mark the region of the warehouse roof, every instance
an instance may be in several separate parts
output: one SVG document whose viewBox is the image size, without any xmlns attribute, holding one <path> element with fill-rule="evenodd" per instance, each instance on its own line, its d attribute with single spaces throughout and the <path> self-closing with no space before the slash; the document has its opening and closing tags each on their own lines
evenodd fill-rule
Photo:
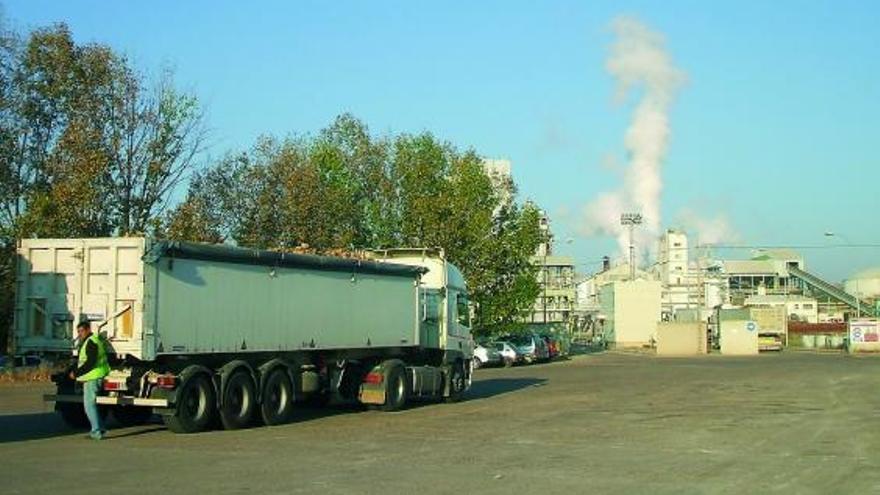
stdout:
<svg viewBox="0 0 880 495">
<path fill-rule="evenodd" d="M 315 270 L 336 271 L 351 273 L 366 273 L 399 276 L 417 277 L 427 271 L 425 267 L 383 263 L 359 259 L 259 250 L 225 245 L 204 244 L 178 241 L 155 241 L 144 258 L 146 262 L 152 263 L 163 257 L 212 261 L 265 266 L 306 268 Z"/>
<path fill-rule="evenodd" d="M 768 275 L 777 273 L 777 267 L 775 263 L 769 260 L 726 260 L 723 262 L 724 268 L 724 273 L 732 275 Z"/>
</svg>

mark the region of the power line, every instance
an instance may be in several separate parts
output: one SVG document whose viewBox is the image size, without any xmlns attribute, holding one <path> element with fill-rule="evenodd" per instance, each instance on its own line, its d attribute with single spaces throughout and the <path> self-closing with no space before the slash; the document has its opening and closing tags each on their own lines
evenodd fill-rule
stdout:
<svg viewBox="0 0 880 495">
<path fill-rule="evenodd" d="M 880 248 L 880 244 L 846 244 L 812 245 L 735 245 L 713 244 L 701 244 L 694 247 L 696 249 L 704 248 L 717 249 L 763 249 L 767 250 L 776 249 L 829 249 L 852 248 L 868 248 L 875 249 Z M 688 248 L 678 248 L 681 249 L 690 249 Z"/>
</svg>

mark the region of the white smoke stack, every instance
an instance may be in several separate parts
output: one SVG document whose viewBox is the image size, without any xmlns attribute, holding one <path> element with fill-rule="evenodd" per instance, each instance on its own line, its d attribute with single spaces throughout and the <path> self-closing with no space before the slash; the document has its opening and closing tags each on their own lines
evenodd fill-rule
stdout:
<svg viewBox="0 0 880 495">
<path fill-rule="evenodd" d="M 660 202 L 662 187 L 661 168 L 668 146 L 670 133 L 668 111 L 677 91 L 685 81 L 685 74 L 674 66 L 666 50 L 664 36 L 651 30 L 633 17 L 619 17 L 611 25 L 616 36 L 605 67 L 617 82 L 617 101 L 623 101 L 632 92 L 637 92 L 640 98 L 625 136 L 625 144 L 628 154 L 628 163 L 624 173 L 624 182 L 618 191 L 604 193 L 586 207 L 587 233 L 603 233 L 615 235 L 624 254 L 628 244 L 627 232 L 619 225 L 620 215 L 625 212 L 642 213 L 644 225 L 637 230 L 637 246 L 654 250 L 654 242 L 660 232 Z"/>
</svg>

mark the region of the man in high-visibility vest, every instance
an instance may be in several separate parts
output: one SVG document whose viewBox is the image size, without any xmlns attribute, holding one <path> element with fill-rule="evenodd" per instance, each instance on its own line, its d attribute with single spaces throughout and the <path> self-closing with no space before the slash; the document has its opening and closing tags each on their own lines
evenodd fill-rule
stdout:
<svg viewBox="0 0 880 495">
<path fill-rule="evenodd" d="M 91 426 L 90 437 L 96 440 L 101 440 L 106 432 L 101 421 L 96 400 L 103 378 L 109 374 L 110 370 L 105 347 L 99 335 L 91 331 L 91 324 L 87 321 L 81 321 L 77 326 L 77 333 L 79 346 L 77 370 L 70 372 L 70 378 L 83 383 L 83 399 L 84 409 Z"/>
</svg>

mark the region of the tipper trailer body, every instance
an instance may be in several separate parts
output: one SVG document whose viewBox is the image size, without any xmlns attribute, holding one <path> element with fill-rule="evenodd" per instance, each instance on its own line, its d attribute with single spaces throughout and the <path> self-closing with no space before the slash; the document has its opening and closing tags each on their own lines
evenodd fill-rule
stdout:
<svg viewBox="0 0 880 495">
<path fill-rule="evenodd" d="M 87 318 L 104 337 L 112 356 L 112 372 L 103 382 L 104 394 L 97 399 L 123 422 L 136 422 L 158 411 L 173 431 L 203 431 L 219 417 L 225 428 L 241 428 L 260 418 L 269 425 L 289 420 L 300 401 L 356 401 L 395 411 L 412 399 L 458 399 L 470 384 L 472 345 L 469 327 L 467 292 L 462 274 L 436 250 L 391 250 L 372 254 L 370 259 L 326 257 L 134 237 L 97 239 L 22 239 L 19 248 L 15 334 L 19 351 L 71 350 L 74 325 Z M 58 374 L 58 393 L 50 398 L 69 423 L 83 422 L 76 384 Z"/>
</svg>

